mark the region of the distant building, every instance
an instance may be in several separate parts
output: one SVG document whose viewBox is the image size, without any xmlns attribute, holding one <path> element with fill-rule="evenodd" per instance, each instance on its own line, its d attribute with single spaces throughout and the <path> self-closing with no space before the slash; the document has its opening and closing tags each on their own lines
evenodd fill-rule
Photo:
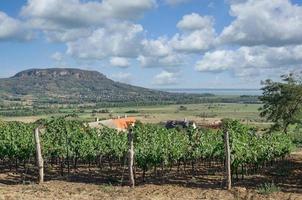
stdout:
<svg viewBox="0 0 302 200">
<path fill-rule="evenodd" d="M 189 121 L 186 119 L 182 120 L 184 121 L 179 121 L 175 120 L 177 121 L 173 120 L 175 121 L 171 120 L 166 122 L 165 127 L 168 129 L 175 128 L 179 126 L 183 128 L 187 128 L 192 127 L 194 129 L 198 128 L 197 127 L 195 122 L 193 121 Z"/>
<path fill-rule="evenodd" d="M 124 118 L 111 119 L 99 121 L 97 118 L 95 122 L 88 123 L 89 127 L 94 128 L 99 128 L 106 127 L 118 130 L 119 131 L 126 131 L 130 125 L 135 124 L 136 120 L 134 117 L 129 117 L 125 116 Z"/>
</svg>

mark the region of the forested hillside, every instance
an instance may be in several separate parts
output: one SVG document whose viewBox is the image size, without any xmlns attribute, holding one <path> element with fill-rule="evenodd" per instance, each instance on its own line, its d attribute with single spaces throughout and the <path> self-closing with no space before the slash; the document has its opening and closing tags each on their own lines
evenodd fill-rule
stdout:
<svg viewBox="0 0 302 200">
<path fill-rule="evenodd" d="M 170 93 L 148 89 L 118 82 L 109 79 L 104 75 L 96 71 L 89 71 L 77 69 L 70 69 L 55 68 L 51 69 L 32 69 L 20 72 L 10 78 L 0 79 L 0 89 L 1 99 L 12 100 L 23 100 L 25 99 L 36 102 L 53 103 L 85 103 L 108 102 L 133 102 L 142 102 L 146 103 L 159 102 L 174 103 L 187 101 L 190 102 L 198 101 L 200 97 L 204 97 L 206 95 L 199 95 L 177 94 Z"/>
</svg>

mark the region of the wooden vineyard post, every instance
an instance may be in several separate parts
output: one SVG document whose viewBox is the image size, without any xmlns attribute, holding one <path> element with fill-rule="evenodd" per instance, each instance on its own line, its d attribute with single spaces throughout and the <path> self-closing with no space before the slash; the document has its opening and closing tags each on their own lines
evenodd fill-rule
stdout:
<svg viewBox="0 0 302 200">
<path fill-rule="evenodd" d="M 39 128 L 36 128 L 34 133 L 36 152 L 36 158 L 37 164 L 39 171 L 39 183 L 43 183 L 44 181 L 44 163 L 41 151 L 40 139 L 39 134 Z"/>
<path fill-rule="evenodd" d="M 128 159 L 128 163 L 129 177 L 129 181 L 130 187 L 134 188 L 133 187 L 135 186 L 134 171 L 133 166 L 134 168 L 134 150 L 133 135 L 133 131 L 130 127 L 128 134 L 128 142 L 129 146 L 128 157 L 129 155 Z"/>
<path fill-rule="evenodd" d="M 224 137 L 225 151 L 225 155 L 226 163 L 225 167 L 226 171 L 226 177 L 227 189 L 230 190 L 231 190 L 231 184 L 232 186 L 231 179 L 231 156 L 229 140 L 229 135 L 228 131 L 224 131 Z"/>
</svg>

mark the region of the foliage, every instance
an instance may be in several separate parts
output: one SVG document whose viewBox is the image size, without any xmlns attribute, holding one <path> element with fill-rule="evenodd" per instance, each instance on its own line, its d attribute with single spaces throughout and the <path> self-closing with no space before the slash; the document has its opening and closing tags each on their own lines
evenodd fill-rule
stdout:
<svg viewBox="0 0 302 200">
<path fill-rule="evenodd" d="M 76 120 L 67 120 L 62 117 L 57 118 L 53 118 L 46 122 L 45 128 L 45 132 L 42 136 L 42 140 L 44 149 L 44 155 L 48 157 L 59 157 L 59 158 L 71 155 L 78 155 L 80 147 L 80 141 L 83 141 L 85 131 L 84 130 L 85 128 L 82 123 Z"/>
<path fill-rule="evenodd" d="M 191 129 L 187 130 L 167 129 L 157 125 L 142 125 L 142 124 L 134 128 L 136 138 L 135 142 L 136 158 L 138 166 L 144 169 L 148 169 L 153 166 L 163 164 L 175 163 L 176 161 L 183 160 L 191 161 L 201 159 L 218 159 L 223 160 L 224 156 L 224 152 L 223 131 L 201 130 L 197 130 Z M 238 121 L 229 120 L 225 121 L 223 126 L 229 131 L 230 137 L 230 142 L 232 157 L 232 167 L 237 168 L 243 165 L 250 164 L 261 165 L 262 163 L 270 161 L 276 158 L 284 157 L 291 152 L 293 146 L 290 137 L 282 133 L 264 134 L 257 134 L 253 128 L 240 124 Z"/>
<path fill-rule="evenodd" d="M 188 108 L 182 105 L 180 106 L 179 106 L 178 110 L 181 111 L 186 111 L 187 109 Z"/>
<path fill-rule="evenodd" d="M 26 124 L 18 122 L 11 122 L 3 123 L 5 122 L 0 123 L 0 159 L 7 159 L 11 160 L 14 159 L 25 160 L 31 158 L 34 154 L 34 149 L 33 132 L 34 126 L 31 124 Z"/>
<path fill-rule="evenodd" d="M 299 124 L 294 125 L 296 126 L 291 126 L 291 127 L 288 132 L 288 133 L 292 140 L 294 144 L 295 144 L 300 147 L 302 144 L 302 125 L 301 123 Z"/>
<path fill-rule="evenodd" d="M 267 195 L 275 192 L 279 192 L 280 190 L 280 188 L 274 184 L 274 182 L 270 183 L 265 183 L 261 185 L 257 188 L 258 193 L 265 195 Z"/>
<path fill-rule="evenodd" d="M 165 164 L 172 163 L 184 157 L 188 151 L 189 145 L 189 141 L 186 135 L 174 129 L 169 130 L 158 125 L 145 124 L 147 125 L 139 124 L 141 125 L 136 125 L 133 131 L 136 137 L 135 140 L 135 151 L 136 161 L 139 167 L 146 170 L 151 167 L 164 163 Z"/>
<path fill-rule="evenodd" d="M 98 130 L 85 127 L 83 123 L 77 120 L 67 120 L 63 117 L 51 119 L 46 125 L 45 133 L 42 135 L 42 139 L 44 148 L 44 154 L 49 157 L 64 157 L 62 158 L 73 157 L 91 160 L 98 156 L 110 156 L 115 158 L 119 158 L 123 157 L 127 150 L 127 134 L 120 134 L 114 129 L 105 128 Z"/>
<path fill-rule="evenodd" d="M 223 130 L 228 130 L 230 137 L 230 142 L 232 158 L 232 165 L 233 169 L 249 164 L 259 165 L 272 160 L 283 157 L 290 153 L 292 149 L 292 144 L 291 139 L 288 135 L 281 133 L 263 134 L 259 134 L 252 128 L 239 123 L 238 121 L 228 120 L 224 120 L 223 125 L 223 129 L 218 131 L 203 129 L 167 129 L 159 125 L 137 123 L 133 130 L 134 135 L 135 159 L 137 166 L 145 171 L 156 166 L 171 165 L 181 161 L 195 161 L 199 159 L 218 159 L 222 161 L 224 158 L 224 151 Z M 16 122 L 0 123 L 0 159 L 14 159 L 25 160 L 33 157 L 35 151 L 33 137 L 33 130 L 37 125 L 45 127 L 41 134 L 43 157 L 47 159 L 58 158 L 62 160 L 71 158 L 89 162 L 99 157 L 105 157 L 111 160 L 116 160 L 120 161 L 126 156 L 128 148 L 127 133 L 117 131 L 109 128 L 95 129 L 91 129 L 81 122 L 75 119 L 71 118 L 58 117 L 47 120 L 40 120 L 35 125 Z"/>
<path fill-rule="evenodd" d="M 256 133 L 255 129 L 248 126 L 242 124 L 237 121 L 229 120 L 223 120 L 223 129 L 228 131 L 230 136 L 230 141 L 232 164 L 233 168 L 237 168 L 242 165 L 251 164 L 259 165 L 265 162 L 270 161 L 276 158 L 280 158 L 285 156 L 289 154 L 292 150 L 293 146 L 292 142 L 289 136 L 282 133 L 278 133 L 276 132 L 268 134 L 260 134 Z"/>
<path fill-rule="evenodd" d="M 125 113 L 132 114 L 139 113 L 139 111 L 137 110 L 128 110 L 130 111 L 126 111 Z"/>
<path fill-rule="evenodd" d="M 263 91 L 263 95 L 259 98 L 264 104 L 262 108 L 260 109 L 262 117 L 267 117 L 267 119 L 272 121 L 276 124 L 272 128 L 275 130 L 282 129 L 286 133 L 290 124 L 301 123 L 302 115 L 302 78 L 301 74 L 299 75 L 290 74 L 287 76 L 282 76 L 282 82 L 275 82 L 271 80 L 267 80 L 262 84 L 264 84 Z"/>
</svg>

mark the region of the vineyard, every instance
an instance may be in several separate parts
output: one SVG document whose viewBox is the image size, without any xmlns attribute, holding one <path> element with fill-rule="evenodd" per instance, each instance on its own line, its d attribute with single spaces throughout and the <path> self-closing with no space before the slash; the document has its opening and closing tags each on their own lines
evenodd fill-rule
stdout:
<svg viewBox="0 0 302 200">
<path fill-rule="evenodd" d="M 225 165 L 223 130 L 228 130 L 230 136 L 231 158 L 231 166 L 234 180 L 238 180 L 240 174 L 242 179 L 246 175 L 252 174 L 268 165 L 272 165 L 277 160 L 282 160 L 290 153 L 293 146 L 289 137 L 281 133 L 273 133 L 269 134 L 259 133 L 253 128 L 241 124 L 237 121 L 225 120 L 221 130 L 193 129 L 167 129 L 159 125 L 144 124 L 138 123 L 133 127 L 136 177 L 141 174 L 140 179 L 144 182 L 150 176 L 167 173 L 174 169 L 179 173 L 183 170 L 190 169 L 190 173 L 194 176 L 202 164 L 211 168 Z M 57 176 L 63 176 L 78 172 L 78 168 L 97 168 L 105 173 L 118 173 L 118 177 L 123 177 L 127 160 L 128 142 L 126 133 L 120 133 L 113 129 L 106 128 L 100 129 L 93 129 L 88 127 L 83 123 L 77 120 L 60 117 L 42 121 L 35 124 L 27 124 L 16 122 L 0 122 L 0 151 L 1 169 L 21 171 L 24 173 L 35 172 L 35 150 L 33 129 L 39 125 L 41 129 L 41 144 L 43 157 L 45 161 L 46 169 L 56 169 Z"/>
</svg>

